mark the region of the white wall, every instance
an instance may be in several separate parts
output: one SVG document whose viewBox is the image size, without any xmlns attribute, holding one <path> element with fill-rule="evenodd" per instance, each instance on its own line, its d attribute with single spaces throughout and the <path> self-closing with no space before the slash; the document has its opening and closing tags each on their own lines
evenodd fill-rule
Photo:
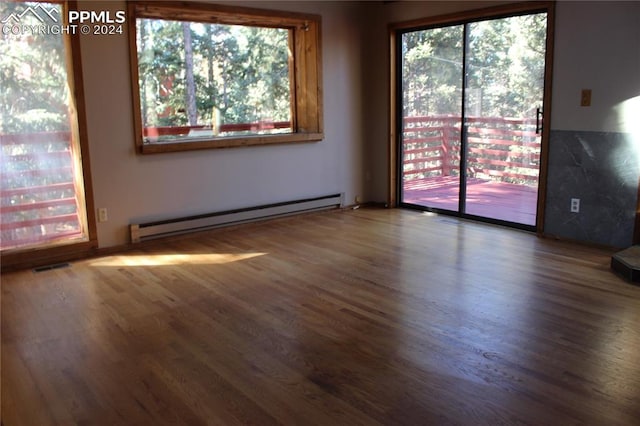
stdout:
<svg viewBox="0 0 640 426">
<path fill-rule="evenodd" d="M 629 106 L 625 112 L 621 104 L 630 105 L 629 100 L 635 98 L 638 105 L 640 94 L 640 2 L 636 1 L 560 1 L 556 7 L 556 24 L 552 94 L 551 128 L 557 130 L 626 132 L 631 130 L 631 126 L 640 120 L 640 109 L 635 109 L 635 118 L 631 118 Z M 592 89 L 592 106 L 580 107 L 580 94 L 582 89 Z"/>
<path fill-rule="evenodd" d="M 322 18 L 322 32 L 325 139 L 320 142 L 303 144 L 236 148 L 150 155 L 135 154 L 127 35 L 85 36 L 81 37 L 81 47 L 94 197 L 97 208 L 108 208 L 109 222 L 98 223 L 98 239 L 100 248 L 129 242 L 128 225 L 137 222 L 178 217 L 343 192 L 346 204 L 352 204 L 355 197 L 364 193 L 361 97 L 361 38 L 356 3 L 342 4 L 338 2 L 259 3 L 263 7 L 320 14 Z M 81 1 L 80 8 L 87 10 L 126 10 L 124 1 Z"/>
</svg>

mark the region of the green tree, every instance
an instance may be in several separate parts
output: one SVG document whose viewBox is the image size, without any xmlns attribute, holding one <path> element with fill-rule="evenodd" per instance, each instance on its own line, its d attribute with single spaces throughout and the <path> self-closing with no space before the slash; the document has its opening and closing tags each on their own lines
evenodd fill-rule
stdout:
<svg viewBox="0 0 640 426">
<path fill-rule="evenodd" d="M 462 80 L 462 44 L 463 26 L 452 26 L 427 30 L 410 32 L 403 35 L 402 42 L 403 100 L 404 116 L 425 115 L 459 115 Z"/>
<path fill-rule="evenodd" d="M 138 58 L 139 62 L 141 109 L 145 126 L 171 125 L 211 125 L 219 119 L 223 123 L 253 123 L 262 120 L 286 121 L 290 119 L 291 104 L 289 58 L 289 30 L 280 29 L 213 24 L 188 23 L 156 19 L 143 19 L 138 21 Z"/>
<path fill-rule="evenodd" d="M 37 33 L 33 34 L 29 33 L 22 35 L 7 34 L 3 31 L 1 36 L 0 51 L 0 109 L 1 113 L 0 132 L 10 133 L 57 131 L 69 131 L 69 118 L 68 103 L 69 95 L 65 65 L 66 61 L 62 37 Z M 20 15 L 28 7 L 37 7 L 36 3 L 1 2 L 0 7 L 0 16 L 7 17 L 13 14 Z M 41 24 L 33 14 L 25 14 L 19 25 L 37 25 Z M 12 25 L 14 21 L 9 21 L 6 25 Z M 45 7 L 55 7 L 53 4 Z"/>
<path fill-rule="evenodd" d="M 544 71 L 544 55 L 546 35 L 546 14 L 534 14 L 517 17 L 481 21 L 468 24 L 466 76 L 467 114 L 500 117 L 520 117 L 529 116 L 541 102 L 540 96 Z M 463 26 L 457 25 L 409 32 L 402 35 L 403 104 L 405 116 L 443 114 L 460 115 L 460 99 L 463 78 L 462 74 Z"/>
<path fill-rule="evenodd" d="M 181 22 L 184 46 L 185 81 L 186 93 L 185 103 L 188 121 L 191 126 L 197 125 L 198 122 L 196 100 L 196 93 L 194 75 L 194 56 L 192 38 L 192 33 L 189 22 Z"/>
</svg>

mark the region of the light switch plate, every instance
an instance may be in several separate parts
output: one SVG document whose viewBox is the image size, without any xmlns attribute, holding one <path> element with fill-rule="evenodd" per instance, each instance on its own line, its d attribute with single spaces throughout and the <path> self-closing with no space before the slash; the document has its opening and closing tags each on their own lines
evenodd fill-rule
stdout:
<svg viewBox="0 0 640 426">
<path fill-rule="evenodd" d="M 580 105 L 584 107 L 592 106 L 591 105 L 591 93 L 592 93 L 591 89 L 582 89 L 581 96 L 581 101 Z"/>
</svg>

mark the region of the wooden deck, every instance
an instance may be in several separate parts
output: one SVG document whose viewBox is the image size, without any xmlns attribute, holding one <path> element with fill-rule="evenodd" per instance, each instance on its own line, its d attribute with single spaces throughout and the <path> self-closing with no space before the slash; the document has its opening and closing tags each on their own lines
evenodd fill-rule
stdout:
<svg viewBox="0 0 640 426">
<path fill-rule="evenodd" d="M 537 189 L 530 186 L 490 181 L 473 178 L 468 180 L 467 189 L 466 213 L 479 216 L 527 225 L 536 225 Z M 438 177 L 405 181 L 403 185 L 403 202 L 422 206 L 454 211 L 458 211 L 459 191 L 459 178 L 455 176 Z"/>
</svg>

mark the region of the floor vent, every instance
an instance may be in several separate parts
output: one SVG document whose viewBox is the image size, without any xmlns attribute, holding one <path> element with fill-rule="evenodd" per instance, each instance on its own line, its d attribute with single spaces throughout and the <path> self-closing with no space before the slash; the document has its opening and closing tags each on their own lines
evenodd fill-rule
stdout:
<svg viewBox="0 0 640 426">
<path fill-rule="evenodd" d="M 135 243 L 151 239 L 226 226 L 307 212 L 338 208 L 342 205 L 342 194 L 334 194 L 325 196 L 252 207 L 181 218 L 130 225 L 131 241 Z"/>
<path fill-rule="evenodd" d="M 59 269 L 68 267 L 71 265 L 68 263 L 59 263 L 57 264 L 53 264 L 34 268 L 33 271 L 34 273 L 38 273 L 55 269 Z"/>
</svg>

